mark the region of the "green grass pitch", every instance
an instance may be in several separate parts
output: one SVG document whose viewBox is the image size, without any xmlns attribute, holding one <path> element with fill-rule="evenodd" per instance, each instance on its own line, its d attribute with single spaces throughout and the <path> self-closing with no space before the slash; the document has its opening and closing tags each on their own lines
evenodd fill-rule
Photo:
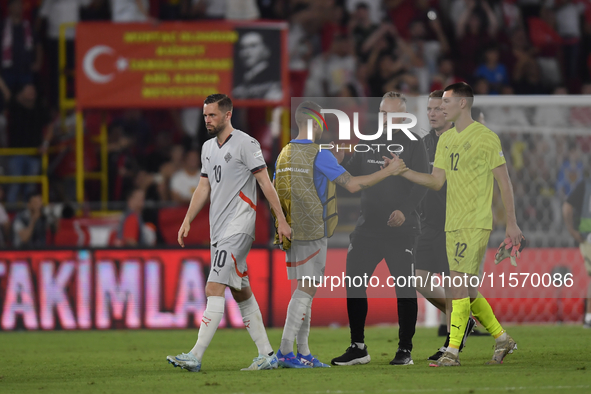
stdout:
<svg viewBox="0 0 591 394">
<path fill-rule="evenodd" d="M 255 371 L 244 372 L 239 369 L 248 366 L 256 355 L 256 349 L 245 330 L 224 329 L 217 332 L 204 358 L 202 372 L 192 373 L 170 366 L 165 359 L 167 355 L 188 351 L 196 341 L 197 330 L 56 332 L 7 332 L 0 334 L 0 393 L 284 393 L 288 392 L 321 393 L 485 393 L 509 392 L 522 393 L 591 393 L 591 330 L 585 330 L 580 326 L 509 326 L 508 330 L 518 343 L 518 350 L 507 358 L 503 365 L 489 366 L 483 365 L 492 356 L 494 340 L 489 337 L 471 337 L 460 357 L 463 366 L 456 368 L 429 368 L 426 359 L 443 343 L 433 329 L 418 328 L 414 342 L 415 348 L 412 354 L 415 366 L 388 366 L 397 348 L 397 327 L 373 327 L 366 330 L 366 339 L 372 359 L 369 365 L 323 369 Z M 348 329 L 312 328 L 310 343 L 313 353 L 326 363 L 343 352 L 348 345 Z M 281 329 L 272 329 L 267 331 L 274 346 L 280 343 Z"/>
</svg>

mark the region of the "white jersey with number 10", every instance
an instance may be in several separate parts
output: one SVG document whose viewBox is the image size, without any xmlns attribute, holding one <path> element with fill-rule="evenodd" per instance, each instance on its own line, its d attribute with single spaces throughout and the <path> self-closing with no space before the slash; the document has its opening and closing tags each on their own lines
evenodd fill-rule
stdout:
<svg viewBox="0 0 591 394">
<path fill-rule="evenodd" d="M 257 202 L 256 179 L 253 174 L 267 168 L 258 141 L 242 131 L 234 129 L 222 145 L 218 143 L 217 137 L 212 138 L 203 145 L 202 154 L 202 177 L 207 177 L 211 186 L 209 222 L 211 243 L 214 244 L 233 235 L 242 233 L 247 234 L 254 239 L 255 233 L 256 206 Z"/>
</svg>

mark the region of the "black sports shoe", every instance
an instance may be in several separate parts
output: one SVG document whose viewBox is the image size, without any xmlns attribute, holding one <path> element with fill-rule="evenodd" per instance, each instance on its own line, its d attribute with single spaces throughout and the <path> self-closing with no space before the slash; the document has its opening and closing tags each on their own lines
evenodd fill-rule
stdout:
<svg viewBox="0 0 591 394">
<path fill-rule="evenodd" d="M 331 365 L 338 365 L 345 366 L 349 365 L 366 364 L 370 362 L 371 358 L 367 351 L 367 347 L 365 344 L 363 349 L 359 348 L 354 342 L 346 350 L 344 354 L 331 360 Z"/>
<path fill-rule="evenodd" d="M 446 349 L 446 347 L 441 347 L 436 353 L 428 358 L 428 360 L 436 361 L 445 353 Z"/>
<path fill-rule="evenodd" d="M 398 348 L 398 350 L 395 357 L 391 362 L 390 360 L 390 365 L 413 365 L 414 363 L 411 356 L 411 352 L 409 350 Z"/>
<path fill-rule="evenodd" d="M 459 348 L 460 353 L 461 352 L 465 346 L 467 339 L 467 338 L 473 331 L 476 326 L 476 322 L 475 319 L 470 316 L 467 323 L 463 338 Z"/>
</svg>

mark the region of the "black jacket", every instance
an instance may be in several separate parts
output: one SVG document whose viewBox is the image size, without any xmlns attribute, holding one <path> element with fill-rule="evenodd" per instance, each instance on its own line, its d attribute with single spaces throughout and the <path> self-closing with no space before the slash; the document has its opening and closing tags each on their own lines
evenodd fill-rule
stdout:
<svg viewBox="0 0 591 394">
<path fill-rule="evenodd" d="M 424 224 L 437 230 L 444 231 L 445 227 L 446 209 L 446 201 L 447 183 L 445 183 L 439 191 L 429 190 L 421 203 L 421 218 Z M 434 159 L 435 159 L 436 148 L 440 137 L 436 134 L 433 128 L 423 139 L 424 144 L 427 151 L 429 162 L 429 171 L 432 172 Z"/>
<path fill-rule="evenodd" d="M 421 226 L 418 210 L 420 202 L 428 190 L 399 176 L 392 176 L 371 187 L 361 191 L 361 212 L 354 233 L 375 237 L 390 237 L 394 235 L 421 235 Z M 362 153 L 356 152 L 344 166 L 353 176 L 359 176 L 371 174 L 378 171 L 384 163 L 383 156 L 391 157 L 386 147 L 392 144 L 401 144 L 405 150 L 398 156 L 404 161 L 408 168 L 425 173 L 429 170 L 426 151 L 422 139 L 415 135 L 417 141 L 410 140 L 403 132 L 399 131 L 392 135 L 392 140 L 388 141 L 385 134 L 375 141 L 360 141 L 373 147 L 372 144 L 384 144 L 378 153 L 377 149 Z M 399 210 L 405 215 L 405 223 L 399 227 L 389 227 L 387 223 L 391 214 L 394 210 Z"/>
</svg>

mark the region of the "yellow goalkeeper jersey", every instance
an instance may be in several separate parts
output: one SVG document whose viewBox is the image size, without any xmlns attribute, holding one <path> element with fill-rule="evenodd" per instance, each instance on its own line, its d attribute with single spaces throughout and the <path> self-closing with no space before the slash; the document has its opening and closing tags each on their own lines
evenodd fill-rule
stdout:
<svg viewBox="0 0 591 394">
<path fill-rule="evenodd" d="M 458 133 L 455 127 L 442 134 L 438 142 L 433 166 L 445 170 L 447 182 L 447 201 L 445 231 L 453 231 L 461 229 L 485 229 L 492 230 L 492 201 L 494 182 L 492 170 L 506 162 L 503 153 L 499 137 L 493 132 L 479 122 L 474 122 L 461 132 Z"/>
</svg>

